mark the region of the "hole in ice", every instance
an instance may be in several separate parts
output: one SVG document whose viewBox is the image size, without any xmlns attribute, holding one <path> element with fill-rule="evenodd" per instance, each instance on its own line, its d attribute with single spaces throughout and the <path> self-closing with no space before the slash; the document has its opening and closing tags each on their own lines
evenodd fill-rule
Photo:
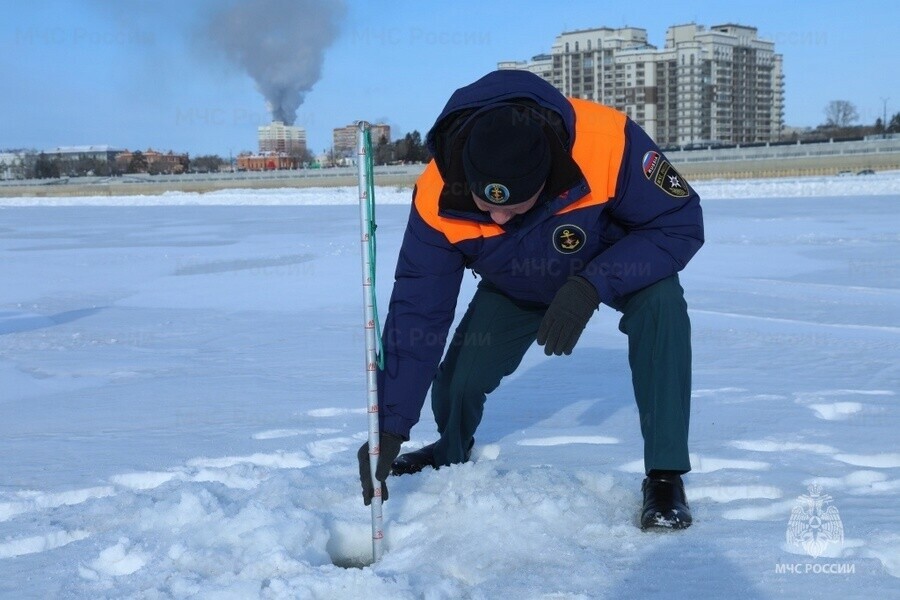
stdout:
<svg viewBox="0 0 900 600">
<path fill-rule="evenodd" d="M 345 569 L 354 568 L 362 569 L 373 564 L 372 536 L 371 525 L 367 523 L 352 523 L 335 521 L 330 524 L 330 537 L 326 545 L 326 550 L 334 565 Z"/>
<path fill-rule="evenodd" d="M 373 565 L 373 558 L 370 554 L 367 558 L 358 557 L 354 557 L 332 556 L 332 563 L 336 566 L 346 569 L 352 569 L 350 568 L 360 569 Z"/>
</svg>

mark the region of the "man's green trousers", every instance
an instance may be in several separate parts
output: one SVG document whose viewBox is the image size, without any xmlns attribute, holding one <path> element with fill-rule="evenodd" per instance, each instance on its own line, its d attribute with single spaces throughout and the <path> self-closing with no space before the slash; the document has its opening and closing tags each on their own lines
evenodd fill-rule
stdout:
<svg viewBox="0 0 900 600">
<path fill-rule="evenodd" d="M 690 323 L 682 288 L 676 274 L 622 298 L 613 308 L 623 313 L 618 328 L 628 336 L 628 354 L 644 443 L 644 462 L 647 473 L 652 469 L 689 472 L 688 441 L 691 383 Z M 486 395 L 496 389 L 503 377 L 513 373 L 535 337 L 546 308 L 525 305 L 515 302 L 489 286 L 481 285 L 477 290 L 453 337 L 432 386 L 432 406 L 440 437 L 435 447 L 435 459 L 438 466 L 463 462 L 482 417 Z M 584 334 L 578 344 L 586 343 Z M 603 383 L 598 376 L 596 386 Z"/>
</svg>

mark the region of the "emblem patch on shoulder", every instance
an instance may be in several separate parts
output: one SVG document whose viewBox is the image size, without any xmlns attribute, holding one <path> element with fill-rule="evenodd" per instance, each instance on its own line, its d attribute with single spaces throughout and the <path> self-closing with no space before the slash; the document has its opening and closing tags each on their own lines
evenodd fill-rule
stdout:
<svg viewBox="0 0 900 600">
<path fill-rule="evenodd" d="M 654 151 L 649 151 L 643 156 L 642 163 L 642 167 L 645 175 L 649 180 L 658 163 L 660 158 L 660 154 Z"/>
<path fill-rule="evenodd" d="M 562 254 L 572 254 L 579 251 L 584 246 L 586 239 L 586 234 L 580 227 L 570 224 L 562 225 L 556 228 L 553 235 L 553 244 L 555 249 Z"/>
<path fill-rule="evenodd" d="M 510 193 L 507 187 L 499 183 L 490 183 L 485 187 L 484 192 L 485 197 L 491 202 L 495 204 L 502 204 L 508 201 L 510 196 Z"/>
<path fill-rule="evenodd" d="M 642 163 L 642 169 L 646 177 L 650 180 L 658 187 L 671 196 L 678 198 L 684 197 L 690 194 L 687 182 L 683 178 L 666 159 L 662 158 L 660 154 L 654 151 L 649 151 L 643 156 Z"/>
</svg>

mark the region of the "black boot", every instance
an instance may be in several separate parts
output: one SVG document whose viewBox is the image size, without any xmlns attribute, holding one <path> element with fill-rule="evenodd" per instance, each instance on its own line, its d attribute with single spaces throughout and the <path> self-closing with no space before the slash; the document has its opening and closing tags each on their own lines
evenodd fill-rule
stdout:
<svg viewBox="0 0 900 600">
<path fill-rule="evenodd" d="M 640 523 L 643 530 L 655 528 L 683 529 L 691 526 L 692 518 L 690 510 L 685 494 L 683 482 L 679 474 L 659 474 L 652 472 L 642 483 L 643 501 Z"/>
<path fill-rule="evenodd" d="M 392 467 L 391 474 L 395 476 L 418 473 L 427 467 L 435 469 L 440 468 L 435 464 L 434 449 L 436 443 L 432 443 L 417 450 L 402 454 L 392 463 Z M 465 456 L 464 463 L 469 461 L 474 443 L 474 438 L 470 444 Z"/>
</svg>

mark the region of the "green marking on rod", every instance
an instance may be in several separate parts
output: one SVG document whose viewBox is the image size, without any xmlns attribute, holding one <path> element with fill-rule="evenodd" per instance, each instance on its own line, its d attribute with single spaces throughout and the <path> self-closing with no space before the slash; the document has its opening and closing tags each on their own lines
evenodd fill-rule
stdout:
<svg viewBox="0 0 900 600">
<path fill-rule="evenodd" d="M 376 242 L 375 231 L 377 227 L 375 220 L 375 194 L 374 171 L 374 158 L 371 140 L 371 131 L 366 127 L 364 134 L 364 141 L 366 161 L 366 184 L 367 194 L 366 207 L 367 211 L 368 241 L 370 256 L 369 273 L 371 284 L 369 291 L 373 309 L 377 348 L 376 353 L 377 362 L 379 369 L 384 370 L 384 357 L 382 341 L 382 334 L 377 305 L 377 296 L 375 291 L 376 273 Z"/>
</svg>

